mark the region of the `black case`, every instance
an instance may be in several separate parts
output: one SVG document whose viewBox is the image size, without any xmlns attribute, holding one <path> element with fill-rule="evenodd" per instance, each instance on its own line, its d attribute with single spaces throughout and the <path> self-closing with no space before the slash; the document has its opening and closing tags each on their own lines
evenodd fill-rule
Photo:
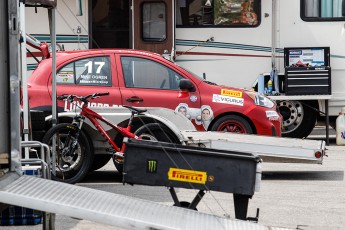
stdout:
<svg viewBox="0 0 345 230">
<path fill-rule="evenodd" d="M 157 186 L 178 187 L 190 189 L 209 190 L 219 191 L 245 195 L 253 195 L 255 190 L 256 172 L 257 163 L 261 160 L 259 157 L 252 154 L 232 151 L 219 150 L 207 148 L 200 148 L 174 144 L 148 141 L 139 141 L 130 139 L 126 142 L 126 146 L 123 175 L 123 182 L 131 184 L 139 184 Z M 196 183 L 189 181 L 188 182 L 169 179 L 169 170 L 174 170 L 175 168 L 178 174 L 179 170 L 194 171 L 206 173 L 206 183 Z M 193 176 L 198 177 L 193 173 L 185 172 L 184 176 L 188 177 Z"/>
<path fill-rule="evenodd" d="M 332 95 L 331 86 L 331 67 L 285 67 L 285 94 L 288 95 Z"/>
<path fill-rule="evenodd" d="M 330 55 L 330 47 L 290 47 L 288 48 L 284 48 L 285 77 L 284 85 L 285 95 L 332 95 L 331 86 L 331 78 Z M 317 58 L 323 63 L 317 66 L 299 67 L 294 66 L 295 63 L 290 63 L 290 57 L 294 58 L 294 53 L 298 53 L 296 57 L 306 50 L 308 51 L 317 50 L 323 50 L 323 56 Z M 310 56 L 311 60 L 313 60 L 313 54 L 311 51 Z"/>
</svg>

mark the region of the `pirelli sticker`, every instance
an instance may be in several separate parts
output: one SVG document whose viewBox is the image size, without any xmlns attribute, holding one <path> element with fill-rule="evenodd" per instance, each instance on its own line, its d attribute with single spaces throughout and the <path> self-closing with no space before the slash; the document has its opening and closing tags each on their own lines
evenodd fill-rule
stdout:
<svg viewBox="0 0 345 230">
<path fill-rule="evenodd" d="M 240 91 L 235 90 L 221 89 L 221 95 L 233 97 L 242 98 L 242 92 Z"/>
<path fill-rule="evenodd" d="M 192 183 L 205 184 L 207 179 L 207 173 L 205 172 L 199 171 L 189 170 L 174 168 L 170 168 L 168 172 L 168 179 L 171 180 L 183 182 L 188 182 Z"/>
</svg>

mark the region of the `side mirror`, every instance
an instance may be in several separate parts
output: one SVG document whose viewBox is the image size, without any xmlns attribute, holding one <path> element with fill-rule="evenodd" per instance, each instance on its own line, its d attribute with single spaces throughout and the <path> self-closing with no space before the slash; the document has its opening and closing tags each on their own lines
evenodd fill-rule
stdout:
<svg viewBox="0 0 345 230">
<path fill-rule="evenodd" d="M 181 79 L 179 83 L 179 87 L 182 91 L 195 92 L 196 90 L 196 89 L 191 81 L 187 79 Z"/>
</svg>

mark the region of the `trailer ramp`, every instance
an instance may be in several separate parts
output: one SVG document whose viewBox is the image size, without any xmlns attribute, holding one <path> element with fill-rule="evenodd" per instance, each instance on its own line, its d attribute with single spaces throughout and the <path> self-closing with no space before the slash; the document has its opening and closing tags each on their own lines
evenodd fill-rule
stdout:
<svg viewBox="0 0 345 230">
<path fill-rule="evenodd" d="M 0 190 L 0 202 L 34 209 L 92 221 L 124 228 L 129 229 L 170 229 L 206 230 L 213 229 L 229 229 L 278 230 L 283 228 L 278 228 L 266 227 L 256 223 L 237 220 L 232 220 L 222 217 L 177 207 L 169 206 L 145 200 L 125 196 L 83 187 L 25 175 L 19 178 Z"/>
<path fill-rule="evenodd" d="M 294 163 L 305 163 L 322 164 L 323 158 L 326 154 L 326 145 L 324 140 L 313 140 L 266 136 L 262 136 L 250 134 L 238 134 L 227 132 L 214 132 L 210 131 L 206 132 L 196 131 L 181 131 L 187 145 L 227 150 L 240 151 L 247 151 L 259 155 L 263 162 Z"/>
</svg>

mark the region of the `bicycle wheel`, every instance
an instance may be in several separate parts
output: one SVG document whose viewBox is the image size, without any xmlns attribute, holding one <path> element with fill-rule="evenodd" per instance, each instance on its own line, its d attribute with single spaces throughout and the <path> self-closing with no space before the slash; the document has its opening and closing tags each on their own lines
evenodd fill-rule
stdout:
<svg viewBox="0 0 345 230">
<path fill-rule="evenodd" d="M 93 158 L 93 153 L 91 152 L 89 142 L 85 134 L 81 130 L 79 137 L 77 137 L 77 133 L 78 129 L 72 125 L 68 123 L 63 123 L 55 126 L 48 131 L 43 138 L 42 142 L 47 144 L 50 148 L 52 154 L 52 146 L 53 136 L 56 135 L 56 160 L 55 164 L 56 168 L 56 175 L 51 177 L 55 180 L 64 182 L 72 184 L 79 182 L 84 178 L 88 171 L 91 165 Z"/>
</svg>

